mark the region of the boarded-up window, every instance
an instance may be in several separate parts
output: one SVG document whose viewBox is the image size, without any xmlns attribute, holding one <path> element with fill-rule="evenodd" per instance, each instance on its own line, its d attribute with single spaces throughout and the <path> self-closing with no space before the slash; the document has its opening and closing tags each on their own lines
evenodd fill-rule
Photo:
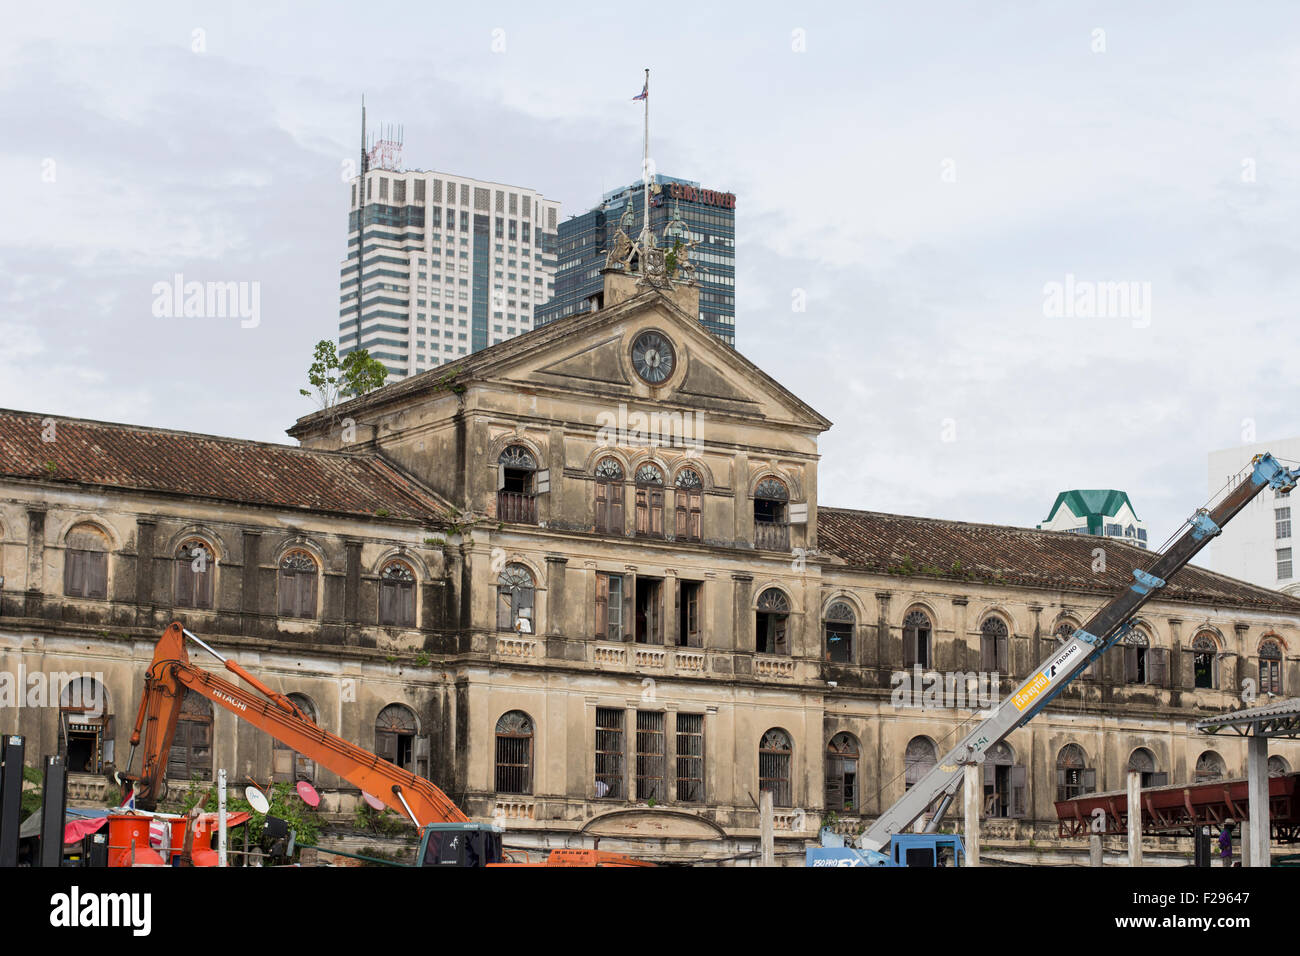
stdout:
<svg viewBox="0 0 1300 956">
<path fill-rule="evenodd" d="M 1009 633 L 1006 623 L 997 617 L 989 617 L 981 624 L 981 670 L 987 673 L 997 672 L 1001 674 L 1009 673 L 1008 660 L 1008 643 Z"/>
<path fill-rule="evenodd" d="M 414 627 L 416 621 L 415 600 L 415 592 L 416 584 L 413 572 L 408 566 L 401 562 L 392 562 L 385 566 L 380 575 L 379 590 L 379 624 L 387 626 Z"/>
<path fill-rule="evenodd" d="M 197 692 L 185 688 L 172 746 L 168 756 L 166 776 L 171 779 L 189 780 L 196 777 L 205 780 L 212 778 L 213 709 L 210 702 Z"/>
<path fill-rule="evenodd" d="M 905 787 L 909 789 L 920 781 L 937 763 L 937 751 L 934 743 L 927 737 L 919 736 L 911 739 L 906 748 L 904 757 Z"/>
<path fill-rule="evenodd" d="M 213 606 L 213 582 L 215 575 L 215 561 L 212 549 L 203 540 L 193 539 L 182 544 L 175 557 L 175 606 L 207 609 Z"/>
<path fill-rule="evenodd" d="M 637 711 L 635 767 L 636 800 L 663 803 L 666 796 L 666 743 L 663 712 Z"/>
<path fill-rule="evenodd" d="M 704 748 L 703 715 L 678 713 L 676 719 L 677 800 L 681 802 L 699 803 L 704 801 Z"/>
<path fill-rule="evenodd" d="M 102 599 L 107 597 L 107 554 L 109 547 L 107 536 L 93 525 L 81 524 L 69 530 L 66 539 L 64 582 L 64 593 L 68 596 Z"/>
<path fill-rule="evenodd" d="M 647 464 L 640 467 L 636 473 L 636 535 L 656 537 L 664 537 L 664 499 L 663 476 L 657 465 Z"/>
<path fill-rule="evenodd" d="M 511 711 L 501 716 L 496 726 L 496 789 L 497 793 L 526 794 L 533 792 L 531 771 L 533 728 L 532 720 L 521 711 Z"/>
<path fill-rule="evenodd" d="M 317 590 L 318 568 L 314 558 L 302 551 L 291 551 L 285 555 L 280 564 L 278 579 L 279 587 L 279 613 L 284 617 L 315 618 L 317 611 Z"/>
<path fill-rule="evenodd" d="M 623 729 L 624 725 L 624 711 L 616 708 L 597 708 L 595 739 L 595 793 L 598 798 L 613 798 L 622 799 L 624 795 L 624 767 L 625 753 Z"/>
<path fill-rule="evenodd" d="M 698 473 L 691 468 L 684 468 L 678 474 L 675 481 L 675 536 L 677 540 L 698 541 L 702 540 L 702 494 L 703 482 Z"/>
<path fill-rule="evenodd" d="M 605 458 L 598 464 L 595 473 L 595 532 L 625 535 L 623 468 L 614 458 Z"/>
<path fill-rule="evenodd" d="M 844 731 L 833 736 L 828 744 L 825 767 L 825 806 L 827 810 L 854 812 L 860 808 L 857 799 L 857 784 L 859 749 L 856 738 Z"/>
<path fill-rule="evenodd" d="M 764 733 L 760 741 L 759 750 L 759 790 L 772 792 L 774 806 L 780 808 L 792 807 L 791 765 L 792 745 L 790 735 L 781 728 L 773 728 Z"/>
<path fill-rule="evenodd" d="M 1080 745 L 1071 743 L 1062 748 L 1058 755 L 1056 766 L 1057 801 L 1071 800 L 1096 791 L 1096 770 L 1087 766 L 1087 756 Z"/>
</svg>

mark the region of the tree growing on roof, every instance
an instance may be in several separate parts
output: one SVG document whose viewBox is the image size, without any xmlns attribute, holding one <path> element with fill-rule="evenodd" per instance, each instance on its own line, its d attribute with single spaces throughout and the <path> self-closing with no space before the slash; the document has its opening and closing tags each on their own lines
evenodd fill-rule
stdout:
<svg viewBox="0 0 1300 956">
<path fill-rule="evenodd" d="M 308 371 L 308 379 L 312 389 L 300 388 L 301 395 L 315 398 L 321 409 L 327 409 L 348 398 L 358 397 L 383 386 L 389 370 L 379 361 L 371 357 L 366 349 L 359 349 L 349 353 L 340 360 L 334 343 L 330 340 L 319 340 L 314 349 L 314 360 Z"/>
</svg>

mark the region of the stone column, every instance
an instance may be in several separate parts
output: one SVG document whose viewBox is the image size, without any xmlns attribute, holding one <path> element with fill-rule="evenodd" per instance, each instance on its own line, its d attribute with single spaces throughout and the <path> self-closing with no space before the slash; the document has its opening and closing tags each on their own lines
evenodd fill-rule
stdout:
<svg viewBox="0 0 1300 956">
<path fill-rule="evenodd" d="M 753 575 L 742 574 L 732 574 L 733 586 L 733 635 L 732 650 L 752 653 L 755 649 L 755 637 L 753 633 L 753 617 L 751 613 Z"/>
<path fill-rule="evenodd" d="M 1127 778 L 1128 840 L 1129 866 L 1142 866 L 1142 852 L 1141 833 L 1142 833 L 1140 796 L 1141 792 L 1141 773 L 1130 771 Z"/>
<path fill-rule="evenodd" d="M 28 508 L 28 527 L 26 589 L 24 615 L 28 617 L 40 617 L 44 588 L 44 583 L 46 509 L 42 506 Z"/>
<path fill-rule="evenodd" d="M 1271 827 L 1268 800 L 1268 737 L 1260 736 L 1257 730 L 1247 738 L 1248 751 L 1247 758 L 1249 831 L 1242 831 L 1243 866 L 1267 867 L 1271 864 L 1270 845 Z"/>
<path fill-rule="evenodd" d="M 548 553 L 545 557 L 547 576 L 547 626 L 545 632 L 547 638 L 563 638 L 566 632 L 564 617 L 566 612 L 565 601 L 565 582 L 568 557 Z M 535 634 L 539 631 L 537 621 L 533 623 Z M 551 643 L 548 639 L 548 648 Z"/>
<path fill-rule="evenodd" d="M 980 865 L 980 813 L 983 784 L 982 765 L 972 762 L 965 764 L 963 792 L 964 798 L 965 832 L 966 865 L 975 867 Z"/>
<path fill-rule="evenodd" d="M 1101 867 L 1103 864 L 1103 858 L 1102 835 L 1093 833 L 1089 837 L 1089 865 L 1095 867 Z"/>
</svg>

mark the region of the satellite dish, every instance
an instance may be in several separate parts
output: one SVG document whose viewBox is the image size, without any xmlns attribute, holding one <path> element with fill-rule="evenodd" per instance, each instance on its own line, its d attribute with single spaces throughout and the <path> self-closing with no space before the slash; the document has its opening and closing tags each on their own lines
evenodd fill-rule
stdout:
<svg viewBox="0 0 1300 956">
<path fill-rule="evenodd" d="M 266 796 L 257 788 L 251 785 L 245 788 L 245 795 L 248 802 L 253 808 L 257 812 L 264 815 L 269 812 L 270 806 Z"/>
<path fill-rule="evenodd" d="M 385 809 L 386 805 L 376 797 L 365 791 L 362 791 L 362 796 L 366 803 L 373 809 L 377 811 L 381 811 Z"/>
<path fill-rule="evenodd" d="M 303 780 L 296 783 L 296 790 L 301 799 L 311 807 L 315 808 L 320 802 L 320 796 L 312 785 L 307 781 Z"/>
</svg>

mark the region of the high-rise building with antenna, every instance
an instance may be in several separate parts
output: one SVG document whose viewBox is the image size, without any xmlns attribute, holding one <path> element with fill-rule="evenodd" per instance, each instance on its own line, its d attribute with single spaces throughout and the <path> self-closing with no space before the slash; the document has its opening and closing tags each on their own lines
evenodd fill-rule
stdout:
<svg viewBox="0 0 1300 956">
<path fill-rule="evenodd" d="M 363 106 L 361 172 L 351 180 L 347 254 L 341 266 L 339 341 L 340 356 L 363 347 L 389 369 L 389 382 L 397 381 L 533 329 L 536 309 L 548 300 L 554 288 L 558 203 L 531 189 L 438 172 L 401 169 L 402 128 L 385 126 L 375 141 L 366 144 Z"/>
</svg>

